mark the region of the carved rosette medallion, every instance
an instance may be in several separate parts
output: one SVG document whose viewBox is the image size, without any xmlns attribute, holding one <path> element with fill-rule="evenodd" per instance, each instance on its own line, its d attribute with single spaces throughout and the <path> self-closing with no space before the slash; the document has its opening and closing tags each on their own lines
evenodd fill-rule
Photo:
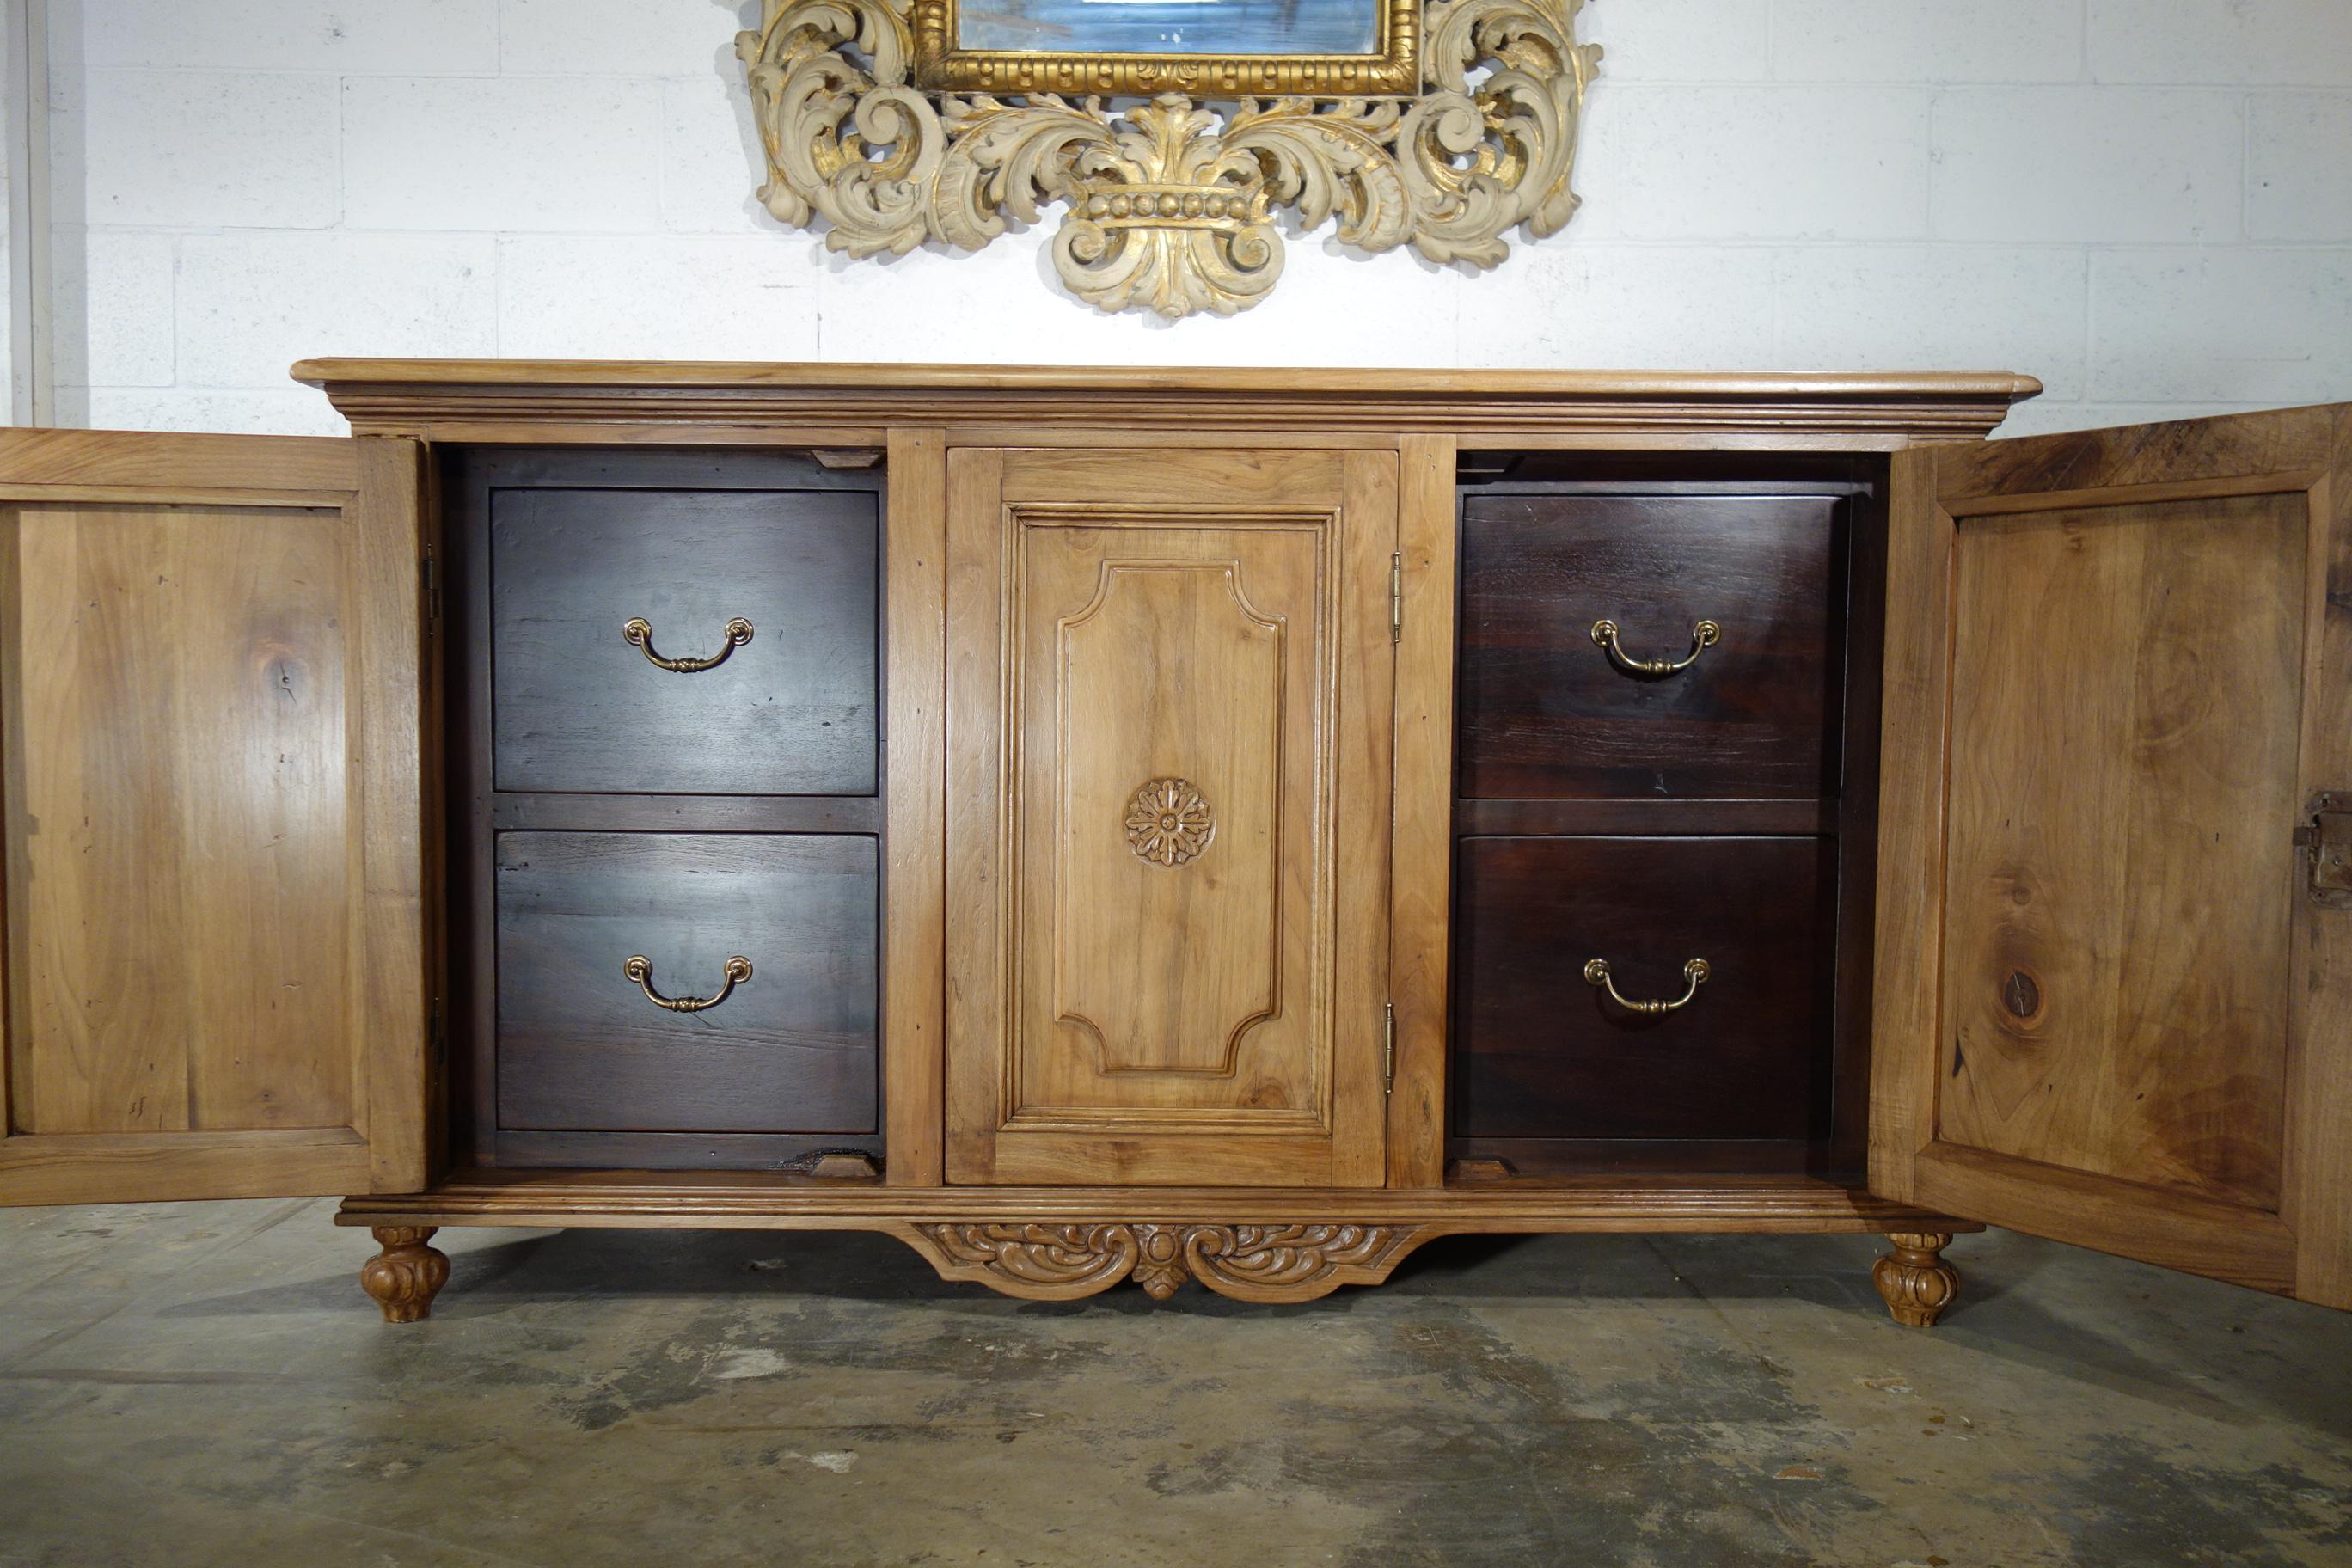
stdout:
<svg viewBox="0 0 2352 1568">
<path fill-rule="evenodd" d="M 929 241 L 973 251 L 1058 202 L 1066 210 L 1050 249 L 1060 281 L 1080 299 L 1108 311 L 1139 307 L 1175 319 L 1203 310 L 1228 315 L 1258 302 L 1280 277 L 1284 249 L 1273 210 L 1291 206 L 1308 230 L 1331 222 L 1340 241 L 1373 252 L 1410 244 L 1430 261 L 1492 268 L 1505 257 L 1512 227 L 1541 239 L 1565 226 L 1579 204 L 1570 185 L 1581 108 L 1601 51 L 1574 40 L 1582 0 L 1427 0 L 1420 97 L 1231 96 L 1202 103 L 1171 91 L 1138 103 L 1042 91 L 928 94 L 913 86 L 913 0 L 766 0 L 764 26 L 738 36 L 768 165 L 760 197 L 772 215 L 794 228 L 825 220 L 827 247 L 856 258 L 906 253 Z"/>
<path fill-rule="evenodd" d="M 1227 1297 L 1261 1303 L 1298 1302 L 1320 1298 L 1343 1284 L 1380 1284 L 1407 1253 L 1435 1233 L 1429 1226 L 1329 1224 L 1257 1226 L 1139 1223 L 1053 1224 L 919 1224 L 908 1237 L 946 1279 L 982 1282 L 1008 1294 L 1032 1299 L 1066 1300 L 1092 1295 L 1130 1276 L 1154 1300 L 1166 1300 L 1190 1278 Z"/>
<path fill-rule="evenodd" d="M 1169 867 L 1181 866 L 1200 856 L 1213 840 L 1216 826 L 1214 815 L 1198 788 L 1183 778 L 1173 777 L 1150 780 L 1132 795 L 1124 819 L 1128 841 L 1135 855 L 1149 863 Z"/>
</svg>

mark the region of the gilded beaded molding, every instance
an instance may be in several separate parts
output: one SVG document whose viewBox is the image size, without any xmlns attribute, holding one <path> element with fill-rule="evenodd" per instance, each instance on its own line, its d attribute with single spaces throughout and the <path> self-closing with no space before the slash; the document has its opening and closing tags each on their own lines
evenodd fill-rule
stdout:
<svg viewBox="0 0 2352 1568">
<path fill-rule="evenodd" d="M 1238 97 L 1202 104 L 1177 92 L 1130 102 L 1047 94 L 927 93 L 912 85 L 912 0 L 766 0 L 766 25 L 738 36 L 769 167 L 759 196 L 773 216 L 796 228 L 825 220 L 828 247 L 857 258 L 909 252 L 928 240 L 973 251 L 1059 202 L 1065 210 L 1050 250 L 1058 277 L 1076 296 L 1107 311 L 1145 308 L 1173 320 L 1205 310 L 1226 316 L 1262 300 L 1281 276 L 1284 248 L 1274 213 L 1291 206 L 1308 230 L 1333 222 L 1339 240 L 1373 253 L 1409 244 L 1429 260 L 1492 268 L 1507 254 L 1510 228 L 1540 239 L 1562 228 L 1580 204 L 1570 186 L 1581 107 L 1601 51 L 1574 40 L 1582 0 L 1429 0 L 1423 16 L 1419 98 Z"/>
</svg>

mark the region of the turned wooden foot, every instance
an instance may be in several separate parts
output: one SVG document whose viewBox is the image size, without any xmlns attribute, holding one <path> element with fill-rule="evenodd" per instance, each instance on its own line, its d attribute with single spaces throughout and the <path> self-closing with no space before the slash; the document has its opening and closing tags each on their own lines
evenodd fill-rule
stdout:
<svg viewBox="0 0 2352 1568">
<path fill-rule="evenodd" d="M 361 1285 L 380 1306 L 387 1323 L 414 1323 L 428 1317 L 434 1298 L 449 1278 L 450 1265 L 446 1255 L 426 1245 L 436 1233 L 436 1227 L 377 1226 L 371 1231 L 383 1250 L 364 1265 L 361 1272 Z"/>
<path fill-rule="evenodd" d="M 1948 1233 L 1906 1233 L 1888 1235 L 1891 1252 L 1878 1259 L 1873 1268 L 1874 1283 L 1897 1322 L 1916 1328 L 1931 1327 L 1958 1292 L 1958 1272 L 1940 1257 L 1940 1250 L 1952 1239 Z"/>
</svg>

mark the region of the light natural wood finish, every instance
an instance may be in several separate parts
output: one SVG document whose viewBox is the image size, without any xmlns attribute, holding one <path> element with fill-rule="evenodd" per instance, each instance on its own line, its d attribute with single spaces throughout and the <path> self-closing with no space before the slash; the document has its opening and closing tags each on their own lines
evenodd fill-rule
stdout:
<svg viewBox="0 0 2352 1568">
<path fill-rule="evenodd" d="M 770 1229 L 880 1228 L 887 1222 L 980 1223 L 1015 1219 L 1054 1224 L 1108 1220 L 1172 1224 L 1307 1224 L 1342 1219 L 1369 1224 L 1444 1226 L 1451 1232 L 1538 1233 L 1563 1231 L 1866 1234 L 1898 1230 L 1970 1231 L 1982 1226 L 1925 1208 L 1892 1203 L 1839 1183 L 1800 1175 L 1613 1176 L 1484 1184 L 1435 1191 L 1230 1187 L 950 1186 L 928 1189 L 849 1185 L 792 1173 L 499 1170 L 457 1173 L 429 1193 L 350 1198 L 336 1219 L 348 1226 L 383 1224 L 637 1226 L 689 1224 L 699 1227 Z"/>
<path fill-rule="evenodd" d="M 425 778 L 440 778 L 440 686 L 421 612 L 419 562 L 426 552 L 427 489 L 424 452 L 416 443 L 394 438 L 356 439 L 359 487 L 343 516 L 354 557 L 355 578 L 346 601 L 352 642 L 353 773 L 356 873 L 357 1016 L 345 1046 L 353 1051 L 365 1088 L 359 1126 L 369 1141 L 371 1191 L 413 1190 L 425 1185 L 436 1096 L 428 1009 L 445 993 L 446 963 L 436 902 L 428 920 L 425 868 L 441 865 L 440 794 L 422 787 Z"/>
<path fill-rule="evenodd" d="M 2286 952 L 2301 701 L 2306 510 L 2300 495 L 2145 500 L 1963 523 L 1957 540 L 1952 731 L 1937 1141 L 2275 1211 L 2279 1197 L 2289 959 Z"/>
<path fill-rule="evenodd" d="M 413 443 L 0 433 L 0 482 L 136 496 L 138 500 L 18 501 L 0 522 L 6 588 L 0 689 L 5 750 L 9 1107 L 0 1153 L 0 1202 L 316 1194 L 425 1184 L 426 952 L 422 914 L 420 459 Z M 257 496 L 265 504 L 182 504 L 174 488 L 184 474 L 203 494 Z M 312 505 L 331 482 L 347 486 L 333 508 Z"/>
<path fill-rule="evenodd" d="M 1002 602 L 1004 451 L 982 448 L 950 450 L 948 464 L 948 521 L 945 873 L 944 1166 L 949 1181 L 991 1181 L 1003 1078 L 997 1049 L 957 1049 L 959 1035 L 993 1040 L 1008 1005 L 1004 814 L 1007 787 L 1004 751 L 1007 658 Z"/>
<path fill-rule="evenodd" d="M 1951 626 L 1952 525 L 1936 508 L 1937 470 L 1933 452 L 1898 453 L 1891 462 L 1881 736 L 1880 839 L 1874 964 L 1873 1054 L 1866 1127 L 1869 1190 L 1892 1201 L 1915 1201 L 1915 1158 L 1932 1135 L 1939 1020 L 1937 1006 L 1945 864 Z"/>
<path fill-rule="evenodd" d="M 1391 994 L 1395 1010 L 1394 1071 L 1388 1109 L 1388 1185 L 1402 1188 L 1436 1188 L 1444 1183 L 1445 1146 L 1444 1086 L 1451 898 L 1455 573 L 1455 444 L 1444 437 L 1411 437 L 1401 446 L 1400 529 L 1402 598 L 1397 670 L 1395 797 L 1391 839 Z"/>
<path fill-rule="evenodd" d="M 2352 1166 L 2336 1123 L 2351 1079 L 2352 931 L 2302 895 L 2291 837 L 2305 801 L 2352 752 L 2352 625 L 2329 597 L 2328 568 L 2352 547 L 2339 502 L 2345 411 L 2306 410 L 2021 441 L 1898 461 L 1894 502 L 1871 1176 L 1874 1191 L 2146 1259 L 2347 1306 L 2345 1230 L 2310 1218 L 2347 1214 Z"/>
<path fill-rule="evenodd" d="M 1111 1222 L 1052 1225 L 1027 1223 L 928 1223 L 893 1228 L 948 1280 L 978 1282 L 1019 1300 L 1082 1300 L 1131 1277 L 1155 1300 L 1166 1300 L 1191 1279 L 1228 1298 L 1258 1303 L 1289 1304 L 1319 1299 L 1344 1284 L 1380 1285 L 1409 1252 L 1439 1233 L 1433 1227 L 1335 1223 L 1292 1225 L 1174 1225 Z"/>
<path fill-rule="evenodd" d="M 895 1185 L 936 1186 L 943 1178 L 944 1121 L 945 759 L 947 456 L 944 431 L 912 427 L 893 430 L 889 442 L 886 568 L 886 798 L 883 1062 L 887 1141 L 886 1179 Z"/>
<path fill-rule="evenodd" d="M 1006 726 L 995 745 L 956 744 L 950 795 L 1002 801 L 971 825 L 1001 847 L 1002 875 L 972 874 L 951 841 L 950 969 L 960 975 L 1001 964 L 1001 997 L 950 1010 L 950 1174 L 954 1180 L 1379 1184 L 1384 1175 L 1381 1062 L 1387 955 L 1386 859 L 1392 668 L 1389 584 L 1396 505 L 1394 460 L 1383 455 L 1012 451 L 994 463 L 995 497 L 977 486 L 951 520 L 950 663 L 1003 668 L 974 698 L 999 703 L 997 721 L 950 705 L 950 731 L 961 737 Z"/>
<path fill-rule="evenodd" d="M 1941 1250 L 1952 1239 L 1948 1233 L 1916 1232 L 1890 1234 L 1891 1251 L 1874 1265 L 1873 1280 L 1895 1321 L 1908 1327 L 1931 1327 L 1958 1293 L 1958 1272 L 1940 1258 Z"/>
<path fill-rule="evenodd" d="M 881 424 L 1083 430 L 1100 445 L 1112 428 L 1185 432 L 1243 429 L 1267 445 L 1284 444 L 1276 431 L 1478 433 L 1465 447 L 1533 440 L 1706 447 L 1825 446 L 1842 450 L 1980 438 L 2041 384 L 2011 373 L 1819 374 L 981 366 L 458 360 L 320 359 L 295 365 L 295 378 L 321 387 L 357 432 L 469 441 L 862 444 Z"/>
<path fill-rule="evenodd" d="M 2352 913 L 2298 897 L 2294 901 L 2293 1057 L 2286 1127 L 2288 1184 L 2282 1216 L 2296 1237 L 2294 1294 L 2305 1300 L 2352 1309 Z M 2310 492 L 2313 521 L 2310 580 L 2326 590 L 2315 606 L 2305 678 L 2305 725 L 2298 774 L 2305 800 L 2323 790 L 2342 790 L 2352 776 L 2352 405 L 2334 407 L 2332 420 L 2317 433 L 2322 477 Z"/>
<path fill-rule="evenodd" d="M 450 1263 L 446 1255 L 427 1245 L 436 1229 L 429 1226 L 377 1226 L 372 1231 L 382 1250 L 362 1268 L 362 1288 L 379 1304 L 385 1322 L 403 1325 L 428 1318 L 435 1297 L 449 1278 Z"/>
<path fill-rule="evenodd" d="M 1949 1209 L 2012 1228 L 2280 1294 L 2291 1292 L 2295 1276 L 2295 1237 L 2278 1216 L 2237 1203 L 2221 1202 L 2013 1159 L 1948 1142 L 1937 1142 L 1917 1157 L 1916 1184 L 1921 1205 Z"/>
</svg>

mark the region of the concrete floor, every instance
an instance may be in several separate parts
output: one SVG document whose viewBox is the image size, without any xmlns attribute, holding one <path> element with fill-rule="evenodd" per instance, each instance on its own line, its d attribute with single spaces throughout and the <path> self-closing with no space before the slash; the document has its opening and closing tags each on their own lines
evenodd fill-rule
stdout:
<svg viewBox="0 0 2352 1568">
<path fill-rule="evenodd" d="M 2032 1564 L 2352 1563 L 2352 1318 L 1997 1232 L 1957 1241 L 1963 1298 L 1934 1331 L 1893 1326 L 1865 1280 L 1869 1238 L 1464 1238 L 1425 1247 L 1387 1286 L 1289 1309 L 1240 1306 L 1191 1287 L 1165 1306 L 1128 1287 L 1081 1304 L 1023 1304 L 939 1280 L 910 1251 L 880 1237 L 648 1232 L 444 1231 L 456 1275 L 429 1324 L 389 1330 L 354 1284 L 365 1236 L 330 1228 L 323 1202 L 0 1211 L 0 1564 L 80 1565 L 781 1564 L 1228 1565 Z"/>
</svg>

